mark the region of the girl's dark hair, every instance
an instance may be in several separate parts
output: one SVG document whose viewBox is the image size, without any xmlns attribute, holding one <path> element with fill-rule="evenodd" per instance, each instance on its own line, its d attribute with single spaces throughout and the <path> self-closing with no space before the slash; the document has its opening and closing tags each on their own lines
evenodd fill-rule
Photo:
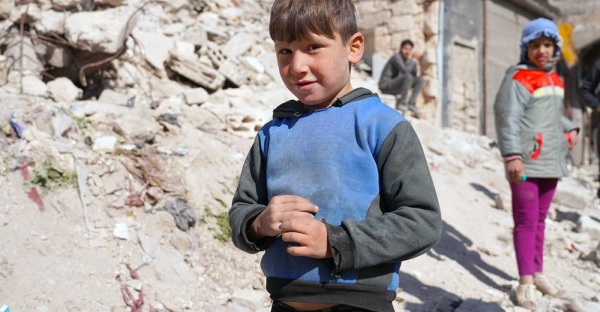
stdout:
<svg viewBox="0 0 600 312">
<path fill-rule="evenodd" d="M 274 40 L 288 42 L 308 39 L 311 34 L 323 35 L 331 39 L 338 33 L 344 43 L 353 35 L 358 32 L 355 8 L 351 0 L 275 0 L 271 9 L 271 14 L 269 28 L 270 37 Z"/>
</svg>

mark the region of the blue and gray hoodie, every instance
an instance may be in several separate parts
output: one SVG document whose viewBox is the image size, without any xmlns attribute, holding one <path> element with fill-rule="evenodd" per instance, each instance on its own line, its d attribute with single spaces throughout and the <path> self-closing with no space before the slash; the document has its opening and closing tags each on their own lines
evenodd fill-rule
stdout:
<svg viewBox="0 0 600 312">
<path fill-rule="evenodd" d="M 399 113 L 383 103 L 376 95 L 365 89 L 359 88 L 338 99 L 331 107 L 318 110 L 306 110 L 299 101 L 286 102 L 274 110 L 273 119 L 260 130 L 243 166 L 238 187 L 229 214 L 233 243 L 243 251 L 254 253 L 266 250 L 260 265 L 267 278 L 267 288 L 273 300 L 300 302 L 338 303 L 378 311 L 393 311 L 391 303 L 399 283 L 400 262 L 423 254 L 439 241 L 441 234 L 441 217 L 437 197 L 420 142 L 413 128 Z M 253 221 L 266 207 L 272 198 L 278 195 L 296 195 L 306 198 L 320 208 L 314 217 L 326 223 L 332 259 L 318 259 L 292 256 L 285 250 L 289 243 L 283 242 L 279 236 L 252 242 L 246 232 Z"/>
</svg>

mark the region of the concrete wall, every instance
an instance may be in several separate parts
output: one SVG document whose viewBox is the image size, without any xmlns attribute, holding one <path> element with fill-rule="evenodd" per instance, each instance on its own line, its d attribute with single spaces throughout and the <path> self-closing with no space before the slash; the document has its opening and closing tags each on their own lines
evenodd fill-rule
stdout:
<svg viewBox="0 0 600 312">
<path fill-rule="evenodd" d="M 443 47 L 442 103 L 442 115 L 441 126 L 457 128 L 479 134 L 481 125 L 482 71 L 483 31 L 483 4 L 481 0 L 444 0 Z"/>
</svg>

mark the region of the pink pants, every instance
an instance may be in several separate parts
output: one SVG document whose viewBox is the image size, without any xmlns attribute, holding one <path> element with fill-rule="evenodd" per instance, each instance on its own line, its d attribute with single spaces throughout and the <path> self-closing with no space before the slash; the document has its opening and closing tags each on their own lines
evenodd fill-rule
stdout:
<svg viewBox="0 0 600 312">
<path fill-rule="evenodd" d="M 513 217 L 514 223 L 513 237 L 519 274 L 520 276 L 529 275 L 539 272 L 543 272 L 543 262 L 545 219 L 554 195 L 558 179 L 554 178 L 528 178 L 527 181 L 518 183 L 510 183 L 512 194 Z"/>
</svg>

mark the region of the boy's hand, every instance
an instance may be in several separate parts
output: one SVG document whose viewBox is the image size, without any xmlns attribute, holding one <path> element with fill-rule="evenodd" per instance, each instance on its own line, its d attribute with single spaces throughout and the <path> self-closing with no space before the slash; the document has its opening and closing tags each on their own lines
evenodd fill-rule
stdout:
<svg viewBox="0 0 600 312">
<path fill-rule="evenodd" d="M 319 259 L 331 257 L 328 241 L 327 229 L 325 224 L 313 218 L 297 218 L 281 223 L 282 239 L 283 241 L 297 243 L 301 246 L 292 245 L 287 248 L 288 253 L 294 256 L 301 256 L 315 258 Z"/>
<path fill-rule="evenodd" d="M 292 195 L 281 195 L 273 197 L 269 204 L 263 212 L 257 216 L 251 226 L 250 233 L 251 239 L 270 237 L 274 237 L 282 233 L 279 226 L 283 223 L 293 219 L 313 219 L 318 207 L 303 197 Z"/>
</svg>

